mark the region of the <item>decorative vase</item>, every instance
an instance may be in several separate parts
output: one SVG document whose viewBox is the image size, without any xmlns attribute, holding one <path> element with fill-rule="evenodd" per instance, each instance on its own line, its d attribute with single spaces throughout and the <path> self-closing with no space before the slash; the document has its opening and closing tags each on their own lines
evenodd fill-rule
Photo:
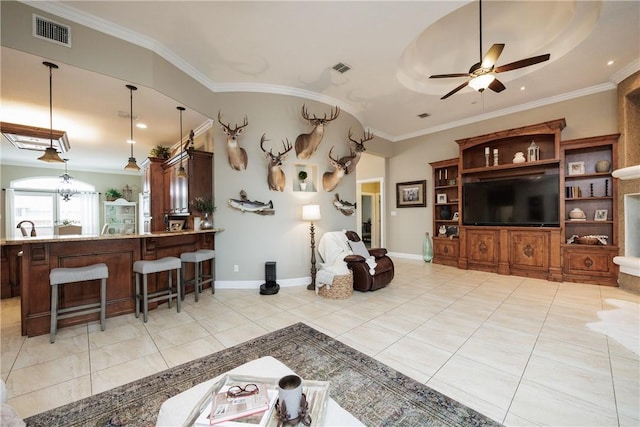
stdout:
<svg viewBox="0 0 640 427">
<path fill-rule="evenodd" d="M 595 170 L 597 173 L 601 173 L 610 172 L 611 162 L 607 160 L 601 160 L 596 162 L 595 166 Z"/>
<path fill-rule="evenodd" d="M 205 212 L 204 217 L 202 220 L 201 225 L 201 229 L 209 229 L 213 228 L 213 221 L 211 217 L 210 219 L 210 214 L 207 212 Z"/>
<path fill-rule="evenodd" d="M 425 262 L 431 262 L 433 258 L 433 249 L 432 242 L 430 236 L 428 232 L 426 232 L 425 235 L 423 243 L 423 258 Z"/>
<path fill-rule="evenodd" d="M 579 208 L 575 208 L 570 211 L 568 215 L 571 220 L 586 220 L 586 215 L 584 211 Z"/>
<path fill-rule="evenodd" d="M 301 191 L 306 191 L 307 183 L 305 182 L 300 182 L 300 187 Z"/>
<path fill-rule="evenodd" d="M 199 217 L 194 217 L 194 230 L 199 231 L 197 230 L 201 230 L 202 219 Z"/>
<path fill-rule="evenodd" d="M 521 163 L 525 162 L 526 160 L 523 152 L 516 152 L 514 156 L 513 161 L 514 164 Z"/>
<path fill-rule="evenodd" d="M 451 211 L 451 207 L 447 205 L 440 207 L 440 215 L 441 219 L 446 220 L 450 220 L 451 218 L 452 213 Z"/>
</svg>

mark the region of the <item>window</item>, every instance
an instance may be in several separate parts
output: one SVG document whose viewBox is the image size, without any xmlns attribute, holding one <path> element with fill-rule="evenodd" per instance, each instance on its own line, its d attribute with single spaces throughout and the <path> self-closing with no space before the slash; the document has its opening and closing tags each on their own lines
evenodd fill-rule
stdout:
<svg viewBox="0 0 640 427">
<path fill-rule="evenodd" d="M 79 193 L 72 196 L 69 201 L 63 201 L 56 191 L 60 179 L 53 177 L 36 177 L 11 182 L 11 188 L 6 190 L 6 235 L 9 239 L 22 236 L 17 224 L 26 219 L 33 222 L 38 236 L 54 235 L 54 225 L 65 223 L 70 223 L 82 225 L 82 234 L 99 234 L 99 206 L 98 195 L 95 191 L 95 187 L 74 179 L 74 183 Z M 25 231 L 30 232 L 30 224 L 26 224 Z"/>
</svg>

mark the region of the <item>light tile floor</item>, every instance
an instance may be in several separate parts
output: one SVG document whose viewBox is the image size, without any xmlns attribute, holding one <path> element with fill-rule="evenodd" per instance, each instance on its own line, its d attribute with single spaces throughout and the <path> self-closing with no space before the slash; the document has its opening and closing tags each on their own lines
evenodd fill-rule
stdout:
<svg viewBox="0 0 640 427">
<path fill-rule="evenodd" d="M 337 301 L 320 298 L 304 287 L 284 288 L 277 295 L 261 296 L 255 291 L 217 289 L 215 296 L 206 291 L 198 304 L 190 294 L 180 315 L 163 305 L 151 312 L 148 324 L 130 315 L 107 319 L 107 330 L 101 333 L 98 323 L 60 329 L 55 344 L 50 344 L 48 335 L 30 338 L 20 336 L 19 299 L 1 300 L 1 376 L 7 383 L 11 404 L 24 417 L 106 390 L 220 350 L 283 327 L 301 321 L 349 345 L 506 425 L 640 426 L 640 297 L 611 287 L 552 282 L 458 269 L 396 258 L 396 277 L 390 286 L 375 292 L 355 293 L 350 299 Z"/>
</svg>

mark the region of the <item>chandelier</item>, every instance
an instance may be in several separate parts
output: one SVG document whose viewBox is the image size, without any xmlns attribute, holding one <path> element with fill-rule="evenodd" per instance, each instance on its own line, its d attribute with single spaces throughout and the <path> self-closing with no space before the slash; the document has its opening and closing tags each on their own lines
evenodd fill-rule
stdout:
<svg viewBox="0 0 640 427">
<path fill-rule="evenodd" d="M 68 159 L 62 159 L 65 164 L 65 173 L 60 176 L 60 183 L 57 190 L 58 193 L 61 197 L 63 201 L 69 201 L 73 195 L 78 193 L 70 175 L 68 174 L 67 169 L 67 163 Z"/>
</svg>

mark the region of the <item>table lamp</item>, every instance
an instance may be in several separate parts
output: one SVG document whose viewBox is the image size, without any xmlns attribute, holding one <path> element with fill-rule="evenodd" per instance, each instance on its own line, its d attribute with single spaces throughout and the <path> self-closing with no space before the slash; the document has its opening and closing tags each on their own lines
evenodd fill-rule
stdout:
<svg viewBox="0 0 640 427">
<path fill-rule="evenodd" d="M 320 205 L 303 205 L 302 210 L 302 220 L 306 221 L 310 221 L 311 255 L 311 282 L 306 288 L 310 290 L 315 290 L 315 285 L 317 269 L 316 270 L 315 247 L 315 230 L 313 221 L 320 220 L 321 218 L 320 209 Z"/>
</svg>

